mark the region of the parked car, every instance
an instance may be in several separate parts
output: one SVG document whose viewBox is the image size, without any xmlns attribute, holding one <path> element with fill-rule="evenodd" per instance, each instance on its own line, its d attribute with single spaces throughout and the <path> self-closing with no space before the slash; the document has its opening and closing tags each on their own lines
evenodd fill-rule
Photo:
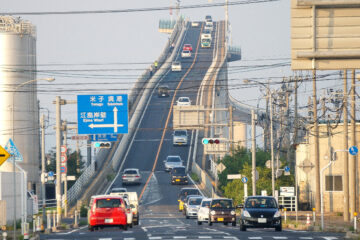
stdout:
<svg viewBox="0 0 360 240">
<path fill-rule="evenodd" d="M 197 221 L 198 225 L 201 225 L 203 221 L 204 222 L 208 222 L 209 218 L 210 211 L 209 213 L 209 211 L 211 202 L 211 198 L 203 198 L 199 209 L 197 217 Z"/>
<path fill-rule="evenodd" d="M 173 143 L 174 147 L 176 145 L 187 145 L 188 141 L 188 137 L 187 130 L 174 130 L 173 135 Z"/>
<path fill-rule="evenodd" d="M 127 192 L 127 188 L 113 188 L 111 189 L 109 194 L 111 195 L 112 193 L 116 193 Z"/>
<path fill-rule="evenodd" d="M 182 67 L 181 62 L 177 61 L 173 61 L 175 62 L 172 62 L 171 69 L 173 72 L 176 71 L 181 71 L 182 69 Z"/>
<path fill-rule="evenodd" d="M 199 27 L 200 24 L 198 23 L 200 22 L 192 21 L 191 26 L 194 27 Z"/>
<path fill-rule="evenodd" d="M 189 106 L 191 105 L 191 101 L 189 97 L 179 97 L 176 103 L 177 103 L 177 106 Z"/>
<path fill-rule="evenodd" d="M 193 197 L 190 197 L 186 203 L 185 204 L 185 213 L 186 219 L 189 219 L 191 217 L 197 217 L 198 213 L 198 211 L 200 207 L 203 197 L 201 196 L 197 196 Z"/>
<path fill-rule="evenodd" d="M 210 226 L 214 223 L 222 223 L 225 225 L 229 224 L 227 223 L 232 223 L 232 226 L 236 226 L 236 217 L 235 208 L 234 208 L 232 199 L 220 198 L 216 199 L 212 199 L 209 210 L 209 216 L 208 225 Z"/>
<path fill-rule="evenodd" d="M 192 55 L 191 51 L 187 50 L 183 50 L 181 53 L 181 57 L 184 58 L 190 58 Z"/>
<path fill-rule="evenodd" d="M 183 166 L 180 167 L 174 167 L 171 171 L 171 184 L 188 184 L 188 179 L 185 166 L 184 168 Z"/>
<path fill-rule="evenodd" d="M 175 167 L 183 166 L 183 162 L 180 156 L 176 155 L 170 155 L 172 156 L 167 156 L 166 160 L 164 160 L 165 171 L 170 171 Z"/>
<path fill-rule="evenodd" d="M 158 97 L 169 97 L 169 86 L 164 84 L 163 84 L 159 86 L 158 89 Z"/>
<path fill-rule="evenodd" d="M 275 198 L 271 196 L 249 196 L 246 200 L 244 205 L 239 205 L 240 208 L 243 208 L 241 215 L 240 222 L 240 230 L 245 232 L 247 228 L 275 228 L 276 231 L 282 231 L 282 225 L 281 214 L 280 210 L 284 206 L 278 206 L 277 202 Z"/>
<path fill-rule="evenodd" d="M 115 226 L 123 228 L 125 230 L 127 230 L 127 222 L 126 205 L 125 200 L 119 196 L 99 195 L 97 196 L 92 196 L 90 202 L 89 206 L 88 219 L 88 227 L 90 231 L 98 230 L 98 228 L 111 227 Z"/>
<path fill-rule="evenodd" d="M 122 185 L 135 184 L 141 184 L 141 177 L 142 179 L 139 169 L 133 168 L 128 168 L 123 171 L 122 178 Z"/>
<path fill-rule="evenodd" d="M 183 49 L 184 50 L 188 50 L 192 52 L 193 50 L 192 45 L 190 44 L 184 44 Z"/>
<path fill-rule="evenodd" d="M 182 188 L 179 193 L 178 195 L 179 209 L 178 207 L 179 212 L 183 211 L 185 199 L 188 195 L 201 195 L 200 191 L 196 188 L 192 188 L 186 187 L 187 188 Z"/>
</svg>

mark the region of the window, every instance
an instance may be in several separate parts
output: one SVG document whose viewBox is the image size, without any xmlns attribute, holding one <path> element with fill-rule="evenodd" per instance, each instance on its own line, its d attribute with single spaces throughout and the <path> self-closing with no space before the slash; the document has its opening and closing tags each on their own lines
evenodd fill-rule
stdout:
<svg viewBox="0 0 360 240">
<path fill-rule="evenodd" d="M 326 191 L 343 191 L 342 176 L 335 176 L 329 175 L 331 176 L 325 176 L 325 187 Z"/>
</svg>

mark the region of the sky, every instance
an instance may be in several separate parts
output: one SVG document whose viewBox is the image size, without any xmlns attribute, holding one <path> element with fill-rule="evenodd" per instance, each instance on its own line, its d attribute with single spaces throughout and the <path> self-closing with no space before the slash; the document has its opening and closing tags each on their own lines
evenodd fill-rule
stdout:
<svg viewBox="0 0 360 240">
<path fill-rule="evenodd" d="M 69 100 L 75 100 L 77 94 L 91 94 L 110 93 L 114 85 L 119 89 L 118 93 L 128 93 L 137 78 L 160 54 L 168 39 L 168 35 L 157 31 L 159 20 L 171 19 L 170 11 L 155 11 L 150 12 L 115 13 L 103 14 L 65 15 L 24 15 L 21 19 L 28 20 L 37 27 L 37 61 L 39 73 L 37 78 L 55 76 L 56 81 L 51 83 L 38 83 L 38 97 L 40 101 L 41 112 L 49 116 L 50 123 L 46 131 L 46 150 L 55 146 L 55 132 L 53 128 L 55 117 L 55 107 L 52 103 L 56 96 Z M 290 0 L 280 0 L 275 2 L 237 5 L 229 7 L 229 19 L 231 26 L 231 44 L 242 48 L 242 60 L 229 64 L 229 82 L 230 94 L 241 102 L 254 106 L 259 102 L 261 107 L 265 103 L 258 86 L 244 86 L 243 79 L 252 79 L 262 82 L 272 81 L 277 82 L 283 77 L 295 75 L 290 68 Z M 0 12 L 25 12 L 91 10 L 110 10 L 155 7 L 175 6 L 175 0 L 135 0 L 131 1 L 121 0 L 75 0 L 50 1 L 46 0 L 1 0 Z M 205 15 L 212 15 L 214 20 L 224 20 L 224 7 L 214 7 L 212 8 L 188 9 L 180 10 L 183 16 L 191 20 L 204 20 Z M 76 122 L 76 105 L 67 105 L 62 107 L 62 118 L 70 122 Z M 202 4 L 224 2 L 218 0 L 182 0 L 181 5 Z M 339 83 L 334 79 L 318 85 L 320 90 L 324 87 L 339 87 Z M 305 100 L 311 92 L 311 85 L 305 83 L 300 87 Z M 267 64 L 283 66 L 266 68 L 259 67 Z"/>
</svg>

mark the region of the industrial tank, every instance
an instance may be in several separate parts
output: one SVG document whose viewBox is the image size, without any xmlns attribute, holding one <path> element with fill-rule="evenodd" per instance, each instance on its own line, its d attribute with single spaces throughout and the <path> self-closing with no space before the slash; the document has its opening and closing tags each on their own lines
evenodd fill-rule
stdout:
<svg viewBox="0 0 360 240">
<path fill-rule="evenodd" d="M 23 157 L 23 161 L 16 162 L 27 172 L 28 182 L 28 189 L 34 189 L 39 180 L 39 142 L 39 111 L 37 97 L 37 90 L 36 81 L 29 84 L 23 84 L 36 78 L 36 31 L 34 26 L 29 22 L 10 16 L 0 16 L 0 145 L 4 147 L 11 138 Z"/>
</svg>

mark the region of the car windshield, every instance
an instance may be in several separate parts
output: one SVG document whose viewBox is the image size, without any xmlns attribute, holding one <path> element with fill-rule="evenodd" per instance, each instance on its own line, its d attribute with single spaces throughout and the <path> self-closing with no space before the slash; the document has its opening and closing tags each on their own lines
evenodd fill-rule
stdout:
<svg viewBox="0 0 360 240">
<path fill-rule="evenodd" d="M 185 174 L 185 168 L 174 168 L 172 171 L 173 174 Z"/>
<path fill-rule="evenodd" d="M 121 202 L 120 199 L 113 199 L 110 198 L 106 199 L 98 199 L 96 202 L 96 207 L 99 208 L 116 208 L 120 207 Z"/>
<path fill-rule="evenodd" d="M 214 208 L 228 208 L 226 209 L 232 208 L 232 200 L 222 199 L 218 199 L 220 200 L 213 200 L 211 203 L 211 207 Z"/>
<path fill-rule="evenodd" d="M 203 207 L 209 207 L 210 205 L 210 201 L 203 201 L 201 205 Z"/>
<path fill-rule="evenodd" d="M 173 62 L 173 65 L 180 65 L 180 62 Z"/>
<path fill-rule="evenodd" d="M 135 170 L 128 170 L 124 171 L 124 174 L 137 174 L 137 171 Z"/>
<path fill-rule="evenodd" d="M 182 199 L 186 198 L 186 196 L 191 195 L 200 195 L 200 194 L 199 190 L 195 189 L 184 189 L 179 193 L 181 194 L 179 194 Z"/>
<path fill-rule="evenodd" d="M 167 160 L 167 162 L 181 162 L 180 158 L 178 157 L 168 157 Z"/>
<path fill-rule="evenodd" d="M 245 205 L 246 208 L 277 208 L 277 205 L 275 199 L 271 198 L 248 198 Z"/>
<path fill-rule="evenodd" d="M 126 192 L 126 189 L 120 188 L 115 188 L 110 191 L 113 193 Z"/>
<path fill-rule="evenodd" d="M 185 44 L 185 47 L 191 47 L 191 45 L 189 44 Z"/>
<path fill-rule="evenodd" d="M 174 134 L 176 136 L 186 136 L 187 134 L 187 132 L 185 131 L 175 131 Z"/>
<path fill-rule="evenodd" d="M 200 205 L 202 200 L 201 198 L 190 198 L 189 201 L 189 205 Z"/>
<path fill-rule="evenodd" d="M 183 53 L 187 53 L 187 54 L 191 52 L 188 50 L 184 50 Z"/>
<path fill-rule="evenodd" d="M 181 98 L 180 97 L 179 102 L 189 102 L 189 99 L 187 98 Z"/>
</svg>

